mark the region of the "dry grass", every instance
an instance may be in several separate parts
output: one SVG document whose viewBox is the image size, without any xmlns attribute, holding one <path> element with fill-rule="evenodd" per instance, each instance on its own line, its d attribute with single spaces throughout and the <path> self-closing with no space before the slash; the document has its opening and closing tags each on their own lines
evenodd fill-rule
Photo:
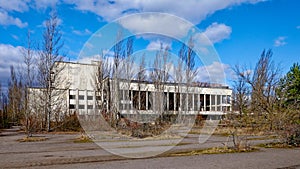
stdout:
<svg viewBox="0 0 300 169">
<path fill-rule="evenodd" d="M 55 132 L 50 132 L 50 134 L 54 134 L 61 135 L 59 134 L 65 135 L 69 135 L 78 134 L 81 132 L 73 131 L 53 131 Z"/>
<path fill-rule="evenodd" d="M 20 142 L 35 142 L 46 141 L 48 138 L 41 136 L 37 136 L 27 137 L 27 136 L 23 138 L 18 140 Z"/>
<path fill-rule="evenodd" d="M 173 147 L 178 146 L 182 146 L 191 144 L 193 143 L 182 143 L 174 144 L 176 143 L 172 144 L 167 144 L 155 145 L 155 147 L 158 146 L 172 146 Z M 148 146 L 153 147 L 153 145 L 135 145 L 137 146 L 133 145 L 134 146 L 121 146 L 117 148 L 135 148 L 146 147 L 150 147 Z"/>
<path fill-rule="evenodd" d="M 90 143 L 94 141 L 86 135 L 82 134 L 80 137 L 75 139 L 74 142 L 75 143 Z"/>
<path fill-rule="evenodd" d="M 271 143 L 261 144 L 257 145 L 258 147 L 269 148 L 295 148 L 295 146 L 289 145 L 285 143 L 278 142 L 275 142 Z"/>
<path fill-rule="evenodd" d="M 187 151 L 174 153 L 170 154 L 170 156 L 189 156 L 205 154 L 220 154 L 231 153 L 235 153 L 252 152 L 260 150 L 258 149 L 253 147 L 249 149 L 241 149 L 237 150 L 233 148 L 225 147 L 214 147 L 212 148 L 196 150 Z"/>
<path fill-rule="evenodd" d="M 251 128 L 243 127 L 239 128 L 229 127 L 217 127 L 213 134 L 213 135 L 230 136 L 233 131 L 235 131 L 240 134 L 238 135 L 251 136 L 263 136 L 271 134 L 269 133 L 264 131 L 254 130 Z M 203 129 L 199 127 L 193 127 L 189 133 L 190 134 L 206 134 L 200 131 Z"/>
</svg>

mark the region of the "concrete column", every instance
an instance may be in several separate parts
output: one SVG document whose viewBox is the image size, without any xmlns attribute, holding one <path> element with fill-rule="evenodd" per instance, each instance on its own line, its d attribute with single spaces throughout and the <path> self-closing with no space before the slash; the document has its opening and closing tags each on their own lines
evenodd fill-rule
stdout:
<svg viewBox="0 0 300 169">
<path fill-rule="evenodd" d="M 232 110 L 232 100 L 230 95 L 229 97 L 230 109 L 231 112 Z"/>
<path fill-rule="evenodd" d="M 122 104 L 122 110 L 125 110 L 126 108 L 127 103 L 125 102 L 128 100 L 125 100 L 125 92 L 127 91 L 123 90 L 122 91 L 122 97 L 121 101 L 122 101 L 124 102 L 120 104 Z"/>
<path fill-rule="evenodd" d="M 180 93 L 180 99 L 179 97 L 180 104 L 179 108 L 182 112 L 183 110 L 183 104 L 182 103 L 183 93 Z"/>
<path fill-rule="evenodd" d="M 140 91 L 138 91 L 138 110 L 142 109 L 141 108 L 141 102 Z"/>
<path fill-rule="evenodd" d="M 131 97 L 130 98 L 131 102 L 130 106 L 130 110 L 133 110 L 133 90 L 129 91 L 131 92 Z"/>
<path fill-rule="evenodd" d="M 192 109 L 191 110 L 195 111 L 194 106 L 195 106 L 194 103 L 194 98 L 195 100 L 194 96 L 194 92 L 192 95 Z"/>
<path fill-rule="evenodd" d="M 204 109 L 203 111 L 206 111 L 206 94 L 204 94 L 204 107 L 203 105 Z"/>
<path fill-rule="evenodd" d="M 221 95 L 220 98 L 220 110 L 223 111 L 222 101 L 223 99 L 223 95 Z"/>
<path fill-rule="evenodd" d="M 210 112 L 212 108 L 212 99 L 211 94 L 209 94 L 210 100 L 209 98 L 210 102 L 210 106 L 209 104 L 210 108 Z"/>
<path fill-rule="evenodd" d="M 80 90 L 76 89 L 76 108 L 78 114 L 79 112 L 79 91 Z"/>
<path fill-rule="evenodd" d="M 86 90 L 85 90 L 85 96 L 84 94 L 85 104 L 85 114 L 88 115 L 88 98 L 87 100 L 88 93 L 87 95 L 88 91 Z"/>
<path fill-rule="evenodd" d="M 218 95 L 215 95 L 215 111 L 217 111 L 217 99 Z"/>
<path fill-rule="evenodd" d="M 96 100 L 96 96 L 97 94 L 95 90 L 93 93 L 93 106 L 94 114 L 95 116 L 98 111 L 96 111 L 96 107 L 97 105 Z"/>
<path fill-rule="evenodd" d="M 173 99 L 174 105 L 174 112 L 176 109 L 176 92 L 174 90 L 174 101 Z"/>
<path fill-rule="evenodd" d="M 167 111 L 169 111 L 169 89 L 167 92 L 167 97 L 166 101 L 167 99 L 167 104 L 166 102 L 167 106 Z"/>
<path fill-rule="evenodd" d="M 201 111 L 201 103 L 200 94 L 198 94 L 198 98 L 197 109 L 199 111 Z"/>
<path fill-rule="evenodd" d="M 71 113 L 70 110 L 70 105 L 69 107 L 70 103 L 70 97 L 69 99 L 70 95 L 70 89 L 68 89 L 67 96 L 67 106 L 66 104 L 68 111 L 69 115 Z"/>
<path fill-rule="evenodd" d="M 190 94 L 186 93 L 186 107 L 187 105 L 186 110 L 189 111 L 189 95 Z"/>
<path fill-rule="evenodd" d="M 157 109 L 156 100 L 156 93 L 154 90 L 152 93 L 153 106 L 152 106 L 154 111 L 158 110 Z M 155 111 L 154 113 L 156 113 Z"/>
</svg>

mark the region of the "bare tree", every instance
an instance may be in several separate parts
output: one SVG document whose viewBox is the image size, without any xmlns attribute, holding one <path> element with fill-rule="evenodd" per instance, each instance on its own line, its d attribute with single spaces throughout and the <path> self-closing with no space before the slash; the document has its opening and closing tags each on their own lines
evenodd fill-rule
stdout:
<svg viewBox="0 0 300 169">
<path fill-rule="evenodd" d="M 0 104 L 1 108 L 0 106 L 1 116 L 1 128 L 7 128 L 9 127 L 8 120 L 9 122 L 8 111 L 8 98 L 6 92 L 3 90 L 2 85 L 0 82 Z"/>
<path fill-rule="evenodd" d="M 10 77 L 8 93 L 8 102 L 9 118 L 12 124 L 16 124 L 17 126 L 20 122 L 21 117 L 22 119 L 22 83 L 17 77 L 17 75 L 14 66 L 10 66 Z"/>
<path fill-rule="evenodd" d="M 193 49 L 194 47 L 194 42 L 193 37 L 190 37 L 188 43 L 188 47 L 186 44 L 182 44 L 182 46 L 180 49 L 179 53 L 179 57 L 184 63 L 185 79 L 184 79 L 187 84 L 189 85 L 193 82 L 195 77 L 196 77 L 197 72 L 198 71 L 194 69 L 195 67 L 195 55 L 196 55 Z"/>
<path fill-rule="evenodd" d="M 109 94 L 111 99 L 112 99 L 110 103 L 113 105 L 110 105 L 110 124 L 113 126 L 117 125 L 116 124 L 117 113 L 119 112 L 120 103 L 119 102 L 119 96 L 120 98 L 119 91 L 119 82 L 121 67 L 121 63 L 122 61 L 125 57 L 124 44 L 123 35 L 122 31 L 119 31 L 116 38 L 116 42 L 113 48 L 114 54 L 114 60 L 112 70 L 112 79 L 111 90 Z"/>
<path fill-rule="evenodd" d="M 233 104 L 234 104 L 236 108 L 235 109 L 239 112 L 240 116 L 245 115 L 247 115 L 247 109 L 249 105 L 250 91 L 250 87 L 248 83 L 246 82 L 245 78 L 240 77 L 242 76 L 246 76 L 245 77 L 250 75 L 250 72 L 247 70 L 242 70 L 237 64 L 233 70 L 236 74 L 238 74 L 242 73 L 244 75 L 237 75 L 235 82 L 234 80 L 233 89 Z"/>
<path fill-rule="evenodd" d="M 272 50 L 263 51 L 259 60 L 257 63 L 255 68 L 252 74 L 243 72 L 245 69 L 241 69 L 237 67 L 235 71 L 238 77 L 243 81 L 250 85 L 251 90 L 251 99 L 250 106 L 251 106 L 250 110 L 254 115 L 256 117 L 256 121 L 263 120 L 262 122 L 269 124 L 270 131 L 273 129 L 273 124 L 276 113 L 276 104 L 277 98 L 276 100 L 275 90 L 279 81 L 279 67 L 274 65 L 271 59 L 272 55 Z"/>
<path fill-rule="evenodd" d="M 138 70 L 136 80 L 139 81 L 145 81 L 146 79 L 146 72 L 145 68 L 146 66 L 145 57 L 145 53 L 141 56 L 140 61 L 138 66 Z"/>
<path fill-rule="evenodd" d="M 59 113 L 61 110 L 61 100 L 57 99 L 64 93 L 64 90 L 56 90 L 55 88 L 60 85 L 65 84 L 67 79 L 59 75 L 64 70 L 65 66 L 62 62 L 64 57 L 61 55 L 60 51 L 64 45 L 61 41 L 61 37 L 62 37 L 59 26 L 59 21 L 56 13 L 52 13 L 49 19 L 45 23 L 45 29 L 43 33 L 43 40 L 40 51 L 39 56 L 37 63 L 38 69 L 38 75 L 37 77 L 39 84 L 43 89 L 41 97 L 42 102 L 42 106 L 44 110 L 44 116 L 45 122 L 43 126 L 50 132 L 51 126 L 51 120 L 53 117 L 54 113 Z"/>
<path fill-rule="evenodd" d="M 111 72 L 111 68 L 107 57 L 106 59 L 103 53 L 100 56 L 99 60 L 96 62 L 97 64 L 94 80 L 95 84 L 95 89 L 97 93 L 98 98 L 97 101 L 98 110 L 105 110 L 106 113 L 107 111 L 107 107 L 106 107 L 108 103 L 106 98 L 103 96 L 108 94 L 107 88 L 105 86 L 108 79 L 109 81 L 109 79 Z"/>
<path fill-rule="evenodd" d="M 123 77 L 122 75 L 123 81 L 123 85 L 125 86 L 121 87 L 124 89 L 124 93 L 120 93 L 120 98 L 122 98 L 127 101 L 130 100 L 130 95 L 131 81 L 133 80 L 134 76 L 134 56 L 132 56 L 133 50 L 133 37 L 129 37 L 126 42 L 126 48 L 125 50 L 126 56 L 123 61 L 122 66 L 122 71 Z M 126 103 L 122 103 L 120 106 L 123 108 L 126 108 L 129 112 L 130 108 L 130 104 Z M 125 107 L 122 105 L 125 104 Z"/>
<path fill-rule="evenodd" d="M 178 66 L 176 72 L 179 75 L 176 75 L 176 80 L 178 80 L 178 95 L 179 99 L 183 101 L 181 105 L 180 104 L 180 103 L 176 105 L 179 105 L 179 118 L 181 121 L 182 117 L 182 111 L 189 111 L 193 104 L 192 99 L 190 92 L 195 93 L 189 90 L 191 90 L 191 86 L 194 81 L 197 74 L 197 70 L 195 68 L 195 58 L 194 45 L 193 37 L 189 37 L 188 45 L 182 43 L 182 47 L 180 49 L 178 54 L 179 56 Z M 185 83 L 184 88 L 182 88 L 182 82 Z"/>
<path fill-rule="evenodd" d="M 155 113 L 159 114 L 161 118 L 159 119 L 163 120 L 164 113 L 166 106 L 166 97 L 164 91 L 166 83 L 169 81 L 169 72 L 170 66 L 168 65 L 169 59 L 169 53 L 170 47 L 168 46 L 167 45 L 164 49 L 162 43 L 159 51 L 157 51 L 155 59 L 153 64 L 153 68 L 154 70 L 150 73 L 150 77 L 153 83 L 156 90 L 153 94 L 153 99 L 155 103 L 153 103 L 153 109 Z"/>
<path fill-rule="evenodd" d="M 35 60 L 33 51 L 32 46 L 32 44 L 30 36 L 30 30 L 28 30 L 27 39 L 27 47 L 22 49 L 21 54 L 22 52 L 23 58 L 24 66 L 22 69 L 23 71 L 22 80 L 24 84 L 23 89 L 23 109 L 25 117 L 25 128 L 27 135 L 27 136 L 31 136 L 34 128 L 34 120 L 32 112 L 32 110 L 29 105 L 29 100 L 30 90 L 29 88 L 33 87 L 33 83 L 34 83 L 36 69 L 35 64 Z"/>
</svg>

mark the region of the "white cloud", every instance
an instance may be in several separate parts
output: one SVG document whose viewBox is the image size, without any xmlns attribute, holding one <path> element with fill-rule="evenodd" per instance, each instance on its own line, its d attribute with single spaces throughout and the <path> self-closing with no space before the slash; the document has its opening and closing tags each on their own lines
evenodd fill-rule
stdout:
<svg viewBox="0 0 300 169">
<path fill-rule="evenodd" d="M 1 2 L 0 0 L 0 25 L 9 26 L 9 25 L 13 25 L 17 26 L 21 28 L 27 27 L 28 23 L 27 22 L 23 23 L 19 18 L 16 18 L 10 15 L 9 12 L 21 12 L 21 13 L 29 10 L 28 2 L 29 4 L 30 0 L 22 0 L 24 1 L 16 0 L 12 0 L 6 1 L 2 0 Z"/>
<path fill-rule="evenodd" d="M 24 48 L 19 46 L 15 47 L 11 45 L 7 44 L 0 44 L 0 79 L 5 83 L 8 78 L 9 80 L 10 70 L 10 66 L 12 65 L 16 68 L 19 66 L 22 61 L 22 57 L 21 50 Z"/>
<path fill-rule="evenodd" d="M 206 29 L 204 33 L 212 43 L 216 43 L 220 42 L 225 39 L 228 39 L 230 36 L 232 32 L 232 28 L 224 24 L 213 23 Z"/>
<path fill-rule="evenodd" d="M 220 24 L 215 22 L 208 27 L 206 29 L 204 32 L 196 34 L 194 38 L 196 42 L 197 43 L 201 45 L 210 45 L 212 42 L 212 44 L 217 43 L 229 38 L 232 32 L 232 28 L 224 24 Z"/>
<path fill-rule="evenodd" d="M 28 10 L 29 9 L 28 4 L 29 1 L 30 3 L 30 0 L 8 0 L 4 1 L 6 0 L 1 0 L 0 3 L 0 8 L 2 8 L 4 10 L 8 11 L 12 11 L 23 12 Z"/>
<path fill-rule="evenodd" d="M 278 47 L 286 45 L 288 43 L 286 41 L 287 37 L 282 36 L 278 37 L 276 40 L 275 38 L 274 45 L 276 47 Z"/>
<path fill-rule="evenodd" d="M 35 7 L 38 9 L 47 9 L 49 7 L 55 8 L 54 7 L 61 1 L 59 0 L 35 0 Z"/>
<path fill-rule="evenodd" d="M 166 43 L 160 40 L 155 40 L 157 41 L 152 41 L 147 45 L 146 49 L 150 51 L 156 51 L 161 49 L 161 47 L 164 49 L 167 47 L 171 48 L 171 43 Z"/>
<path fill-rule="evenodd" d="M 1 8 L 6 11 L 11 11 L 22 12 L 20 13 L 27 11 L 31 8 L 41 9 L 45 9 L 49 7 L 53 7 L 53 8 L 58 4 L 60 3 L 60 0 L 5 0 L 1 0 L 0 3 L 0 8 Z"/>
<path fill-rule="evenodd" d="M 114 1 L 92 0 L 63 0 L 67 3 L 72 4 L 79 10 L 92 12 L 102 17 L 105 21 L 110 21 L 127 14 L 142 12 L 161 12 L 173 14 L 177 16 L 185 18 L 194 23 L 199 23 L 209 15 L 214 13 L 216 11 L 224 9 L 232 6 L 239 5 L 243 3 L 250 3 L 254 4 L 266 0 L 216 0 L 212 1 L 206 0 L 193 0 L 185 1 L 163 0 L 165 1 L 157 0 L 130 0 Z"/>
<path fill-rule="evenodd" d="M 19 18 L 15 18 L 9 15 L 6 11 L 1 11 L 0 9 L 0 25 L 9 26 L 9 25 L 13 25 L 17 26 L 21 28 L 27 27 L 28 23 L 27 22 L 23 23 Z"/>
<path fill-rule="evenodd" d="M 80 36 L 91 35 L 92 33 L 90 30 L 86 29 L 82 31 L 78 30 L 73 30 L 72 32 L 75 34 Z"/>
<path fill-rule="evenodd" d="M 198 68 L 198 73 L 196 79 L 197 81 L 204 82 L 216 83 L 223 84 L 227 82 L 223 81 L 227 79 L 225 78 L 232 78 L 234 73 L 233 72 L 230 66 L 227 64 L 222 63 L 218 62 L 214 62 L 210 65 L 204 66 Z"/>
<path fill-rule="evenodd" d="M 126 18 L 126 17 L 121 20 L 120 23 L 123 27 L 130 30 L 135 34 L 139 34 L 150 33 L 163 35 L 171 37 L 175 37 L 180 38 L 186 35 L 189 30 L 193 25 L 186 22 L 186 21 L 178 19 L 174 19 L 174 15 L 169 15 L 153 13 L 144 13 L 146 14 L 138 15 L 134 15 L 130 17 Z"/>
<path fill-rule="evenodd" d="M 64 2 L 74 5 L 74 8 L 81 11 L 86 11 L 94 13 L 101 17 L 101 21 L 111 21 L 120 17 L 123 16 L 134 13 L 151 12 L 159 12 L 171 14 L 188 20 L 193 23 L 199 23 L 208 16 L 220 10 L 245 3 L 250 3 L 254 4 L 266 0 L 229 0 L 231 1 L 217 0 L 212 1 L 204 0 L 193 0 L 185 1 L 163 0 L 165 1 L 157 0 L 132 0 L 112 1 L 90 0 L 83 1 L 81 0 L 64 0 Z M 176 37 L 181 38 L 187 34 L 192 25 L 174 18 L 170 19 L 170 17 L 163 15 L 157 19 L 157 13 L 155 17 L 148 13 L 144 15 L 131 16 L 131 17 L 122 19 L 121 25 L 135 34 L 148 32 L 153 34 L 157 33 L 171 37 Z M 208 37 L 215 43 L 219 42 L 229 37 L 232 29 L 224 24 L 219 24 L 215 23 L 215 25 L 211 25 L 206 31 Z"/>
</svg>

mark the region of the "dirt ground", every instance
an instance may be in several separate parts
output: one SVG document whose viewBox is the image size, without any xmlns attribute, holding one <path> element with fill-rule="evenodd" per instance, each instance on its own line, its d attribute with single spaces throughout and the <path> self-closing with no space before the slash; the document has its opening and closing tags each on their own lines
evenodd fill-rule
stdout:
<svg viewBox="0 0 300 169">
<path fill-rule="evenodd" d="M 139 146 L 133 146 L 126 144 L 121 140 L 117 140 L 104 144 L 127 153 L 137 153 L 154 152 L 166 148 L 171 149 L 163 156 L 154 156 L 149 158 L 137 159 L 131 159 L 112 154 L 111 151 L 102 148 L 93 142 L 81 143 L 75 143 L 74 140 L 80 136 L 80 133 L 64 134 L 36 134 L 34 137 L 45 138 L 45 141 L 35 142 L 20 142 L 19 139 L 24 138 L 24 133 L 20 132 L 16 129 L 3 130 L 0 134 L 0 168 L 91 168 L 300 168 L 300 148 L 288 149 L 267 149 L 261 148 L 258 152 L 244 153 L 218 154 L 172 157 L 168 157 L 168 153 L 182 151 L 197 149 L 203 149 L 211 147 L 221 147 L 230 140 L 229 137 L 212 135 L 204 144 L 198 144 L 199 136 L 195 134 L 189 134 L 181 143 L 176 146 L 171 144 L 166 140 L 147 140 L 147 142 L 139 143 Z M 272 141 L 274 140 L 254 139 L 250 139 L 249 144 L 253 145 Z"/>
</svg>

